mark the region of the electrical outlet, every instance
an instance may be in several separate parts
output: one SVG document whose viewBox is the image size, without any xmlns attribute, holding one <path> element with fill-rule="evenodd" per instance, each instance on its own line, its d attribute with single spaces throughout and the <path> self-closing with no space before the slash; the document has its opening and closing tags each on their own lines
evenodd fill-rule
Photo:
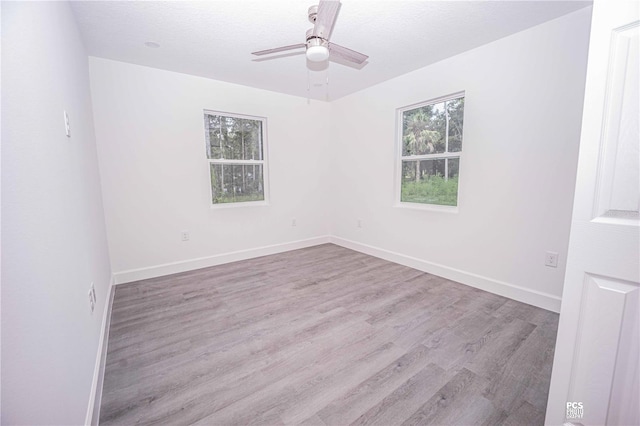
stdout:
<svg viewBox="0 0 640 426">
<path fill-rule="evenodd" d="M 558 264 L 558 254 L 559 253 L 547 251 L 545 255 L 545 266 L 556 268 L 557 268 Z"/>
<path fill-rule="evenodd" d="M 363 227 L 363 223 L 362 219 L 357 219 L 357 228 L 361 228 Z"/>
<path fill-rule="evenodd" d="M 190 237 L 189 232 L 185 230 L 181 232 L 181 240 L 184 241 L 189 241 Z"/>
<path fill-rule="evenodd" d="M 291 226 L 294 227 L 298 226 L 297 225 L 297 220 L 296 218 L 292 218 Z"/>
</svg>

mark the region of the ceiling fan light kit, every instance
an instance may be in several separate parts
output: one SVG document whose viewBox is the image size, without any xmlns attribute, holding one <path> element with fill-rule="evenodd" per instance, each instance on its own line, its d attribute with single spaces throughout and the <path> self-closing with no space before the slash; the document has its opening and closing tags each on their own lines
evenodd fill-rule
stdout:
<svg viewBox="0 0 640 426">
<path fill-rule="evenodd" d="M 312 62 L 322 62 L 327 60 L 338 59 L 354 63 L 359 65 L 365 62 L 369 56 L 330 42 L 329 39 L 341 5 L 339 1 L 320 0 L 319 4 L 309 7 L 308 12 L 308 18 L 310 22 L 314 24 L 314 27 L 307 31 L 305 43 L 290 45 L 276 48 L 253 52 L 252 54 L 258 56 L 267 55 L 284 51 L 302 48 L 306 48 L 306 58 Z"/>
<path fill-rule="evenodd" d="M 307 48 L 306 55 L 307 59 L 313 62 L 323 62 L 329 58 L 329 51 L 327 47 L 319 45 L 321 46 L 312 46 Z"/>
<path fill-rule="evenodd" d="M 322 62 L 328 59 L 330 54 L 326 41 L 319 37 L 313 36 L 313 29 L 310 29 L 307 33 L 306 51 L 306 55 L 307 59 L 313 62 Z"/>
</svg>

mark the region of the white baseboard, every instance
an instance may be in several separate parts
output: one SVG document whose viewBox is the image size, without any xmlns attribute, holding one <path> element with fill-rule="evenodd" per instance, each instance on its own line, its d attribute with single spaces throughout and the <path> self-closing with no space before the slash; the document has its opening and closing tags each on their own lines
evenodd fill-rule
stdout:
<svg viewBox="0 0 640 426">
<path fill-rule="evenodd" d="M 211 256 L 170 263 L 144 268 L 122 271 L 114 274 L 116 285 L 219 265 L 242 260 L 304 248 L 327 243 L 331 243 L 442 277 L 486 291 L 555 312 L 560 312 L 561 298 L 554 295 L 526 288 L 432 262 L 395 252 L 334 236 L 324 236 L 314 238 Z"/>
<path fill-rule="evenodd" d="M 217 255 L 175 262 L 143 268 L 123 271 L 114 274 L 115 278 L 115 284 L 121 284 L 183 272 L 209 267 L 232 262 L 284 252 L 328 243 L 330 242 L 330 236 L 323 236 L 314 238 L 244 250 Z"/>
<path fill-rule="evenodd" d="M 338 237 L 330 236 L 330 242 L 337 245 L 409 267 L 435 275 L 473 287 L 525 303 L 558 313 L 560 312 L 561 299 L 560 297 L 511 284 L 424 260 Z"/>
<path fill-rule="evenodd" d="M 88 407 L 85 422 L 86 426 L 98 425 L 104 376 L 110 323 L 111 313 L 115 291 L 115 276 L 112 276 L 107 292 L 108 293 L 106 303 L 104 308 L 98 350 L 94 369 L 94 373 Z"/>
</svg>

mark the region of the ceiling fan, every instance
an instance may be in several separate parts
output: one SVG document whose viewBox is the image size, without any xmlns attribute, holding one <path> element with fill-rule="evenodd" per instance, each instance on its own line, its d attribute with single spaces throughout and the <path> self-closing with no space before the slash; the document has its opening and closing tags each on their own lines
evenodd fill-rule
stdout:
<svg viewBox="0 0 640 426">
<path fill-rule="evenodd" d="M 320 0 L 319 4 L 311 6 L 308 11 L 308 20 L 315 25 L 306 32 L 306 42 L 292 45 L 284 46 L 276 48 L 252 52 L 253 55 L 260 56 L 297 49 L 306 48 L 306 55 L 307 59 L 313 62 L 322 62 L 328 59 L 339 59 L 348 61 L 357 64 L 361 64 L 367 60 L 368 56 L 361 53 L 336 44 L 329 41 L 330 36 L 337 17 L 338 11 L 341 5 L 339 1 Z"/>
</svg>

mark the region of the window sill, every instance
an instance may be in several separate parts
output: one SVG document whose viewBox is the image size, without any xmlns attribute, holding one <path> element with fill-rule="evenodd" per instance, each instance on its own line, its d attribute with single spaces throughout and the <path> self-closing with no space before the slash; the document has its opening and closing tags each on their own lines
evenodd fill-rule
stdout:
<svg viewBox="0 0 640 426">
<path fill-rule="evenodd" d="M 224 209 L 234 208 L 247 207 L 254 207 L 269 206 L 269 203 L 266 201 L 252 201 L 250 202 L 241 202 L 229 203 L 211 204 L 209 208 L 213 210 Z"/>
<path fill-rule="evenodd" d="M 449 206 L 429 204 L 409 203 L 398 202 L 393 206 L 396 208 L 430 211 L 457 214 L 459 211 L 458 206 Z"/>
</svg>

